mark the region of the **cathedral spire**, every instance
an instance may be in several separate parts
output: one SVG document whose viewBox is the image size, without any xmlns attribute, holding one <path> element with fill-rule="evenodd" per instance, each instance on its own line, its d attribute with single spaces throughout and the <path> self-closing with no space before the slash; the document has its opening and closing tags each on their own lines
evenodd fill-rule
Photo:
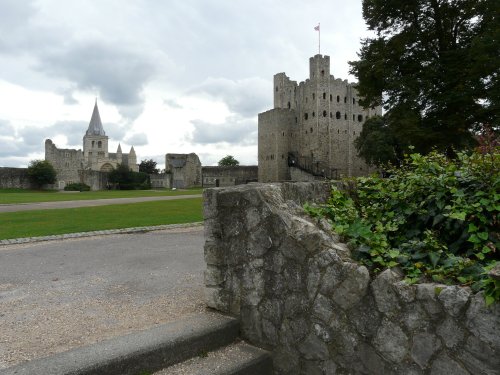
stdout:
<svg viewBox="0 0 500 375">
<path fill-rule="evenodd" d="M 96 135 L 105 136 L 105 133 L 102 124 L 97 104 L 97 97 L 96 100 L 92 115 L 86 135 Z"/>
</svg>

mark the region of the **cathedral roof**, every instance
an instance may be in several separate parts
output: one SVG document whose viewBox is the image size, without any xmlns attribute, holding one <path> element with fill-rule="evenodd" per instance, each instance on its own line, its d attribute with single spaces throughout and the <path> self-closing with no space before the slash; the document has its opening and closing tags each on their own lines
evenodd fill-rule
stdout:
<svg viewBox="0 0 500 375">
<path fill-rule="evenodd" d="M 97 104 L 97 99 L 96 101 L 92 115 L 86 135 L 96 135 L 105 136 L 105 133 L 102 124 Z"/>
</svg>

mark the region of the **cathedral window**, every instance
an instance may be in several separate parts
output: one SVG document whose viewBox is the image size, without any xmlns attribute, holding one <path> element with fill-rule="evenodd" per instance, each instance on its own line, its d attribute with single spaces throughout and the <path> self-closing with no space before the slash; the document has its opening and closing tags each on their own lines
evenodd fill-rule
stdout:
<svg viewBox="0 0 500 375">
<path fill-rule="evenodd" d="M 102 141 L 98 141 L 98 148 L 102 148 Z"/>
<path fill-rule="evenodd" d="M 92 141 L 92 148 L 96 147 L 95 146 L 95 141 Z"/>
<path fill-rule="evenodd" d="M 327 112 L 325 109 L 323 112 L 323 116 L 326 117 L 327 117 Z"/>
<path fill-rule="evenodd" d="M 340 111 L 337 111 L 336 114 L 336 119 L 340 119 L 341 118 L 341 114 Z"/>
</svg>

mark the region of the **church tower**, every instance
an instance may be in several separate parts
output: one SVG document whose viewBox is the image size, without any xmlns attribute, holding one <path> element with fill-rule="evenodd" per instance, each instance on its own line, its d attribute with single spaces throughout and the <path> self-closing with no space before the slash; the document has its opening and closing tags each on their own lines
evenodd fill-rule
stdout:
<svg viewBox="0 0 500 375">
<path fill-rule="evenodd" d="M 83 149 L 84 165 L 93 169 L 99 163 L 99 159 L 108 159 L 108 139 L 103 128 L 96 100 L 89 126 L 83 139 Z"/>
</svg>

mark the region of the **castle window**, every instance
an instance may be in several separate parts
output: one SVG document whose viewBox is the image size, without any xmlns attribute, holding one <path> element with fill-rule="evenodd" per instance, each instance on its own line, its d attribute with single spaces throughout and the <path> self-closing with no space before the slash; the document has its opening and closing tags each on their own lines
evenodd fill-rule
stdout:
<svg viewBox="0 0 500 375">
<path fill-rule="evenodd" d="M 330 100 L 331 102 L 333 97 L 331 93 L 330 95 Z"/>
<path fill-rule="evenodd" d="M 344 103 L 347 103 L 347 97 L 344 97 Z"/>
<path fill-rule="evenodd" d="M 278 91 L 278 87 L 277 85 L 275 90 L 276 90 L 277 93 Z"/>
<path fill-rule="evenodd" d="M 340 111 L 337 111 L 336 114 L 336 119 L 340 119 L 341 118 L 341 114 Z"/>
<path fill-rule="evenodd" d="M 339 128 L 337 132 L 338 132 L 339 135 L 340 131 Z"/>
<path fill-rule="evenodd" d="M 353 121 L 355 121 L 355 115 L 353 113 Z"/>
<path fill-rule="evenodd" d="M 298 118 L 296 116 L 295 118 L 295 123 L 299 122 L 298 121 Z"/>
<path fill-rule="evenodd" d="M 92 141 L 92 148 L 95 147 L 95 141 Z"/>
<path fill-rule="evenodd" d="M 332 112 L 330 112 L 330 118 L 334 117 L 332 116 Z"/>
<path fill-rule="evenodd" d="M 289 101 L 288 103 L 288 109 L 292 108 L 291 107 L 291 103 Z"/>
<path fill-rule="evenodd" d="M 323 70 L 321 70 L 321 75 L 324 76 L 325 71 Z"/>
<path fill-rule="evenodd" d="M 323 99 L 326 99 L 326 93 L 323 93 Z"/>
<path fill-rule="evenodd" d="M 308 118 L 308 113 L 305 113 L 304 115 L 304 119 L 307 120 Z"/>
<path fill-rule="evenodd" d="M 344 118 L 346 121 L 347 119 L 347 113 L 345 113 Z"/>
<path fill-rule="evenodd" d="M 340 96 L 338 94 L 337 96 L 337 102 L 341 101 L 340 100 Z"/>
<path fill-rule="evenodd" d="M 355 104 L 355 98 L 353 98 L 353 104 Z"/>
<path fill-rule="evenodd" d="M 323 116 L 326 117 L 327 117 L 327 112 L 325 109 L 323 112 Z"/>
<path fill-rule="evenodd" d="M 284 137 L 285 136 L 285 132 L 282 132 L 282 136 Z"/>
<path fill-rule="evenodd" d="M 312 99 L 315 100 L 315 93 L 312 94 Z"/>
<path fill-rule="evenodd" d="M 314 118 L 315 116 L 315 112 L 313 110 L 312 115 Z"/>
<path fill-rule="evenodd" d="M 98 148 L 102 148 L 102 141 L 98 141 Z"/>
<path fill-rule="evenodd" d="M 282 159 L 284 159 L 284 154 L 282 154 Z"/>
<path fill-rule="evenodd" d="M 305 98 L 306 104 L 308 101 L 308 97 Z"/>
<path fill-rule="evenodd" d="M 311 126 L 310 131 L 311 134 L 313 132 L 313 128 Z"/>
<path fill-rule="evenodd" d="M 361 122 L 363 121 L 363 115 L 358 115 L 358 121 Z"/>
</svg>

